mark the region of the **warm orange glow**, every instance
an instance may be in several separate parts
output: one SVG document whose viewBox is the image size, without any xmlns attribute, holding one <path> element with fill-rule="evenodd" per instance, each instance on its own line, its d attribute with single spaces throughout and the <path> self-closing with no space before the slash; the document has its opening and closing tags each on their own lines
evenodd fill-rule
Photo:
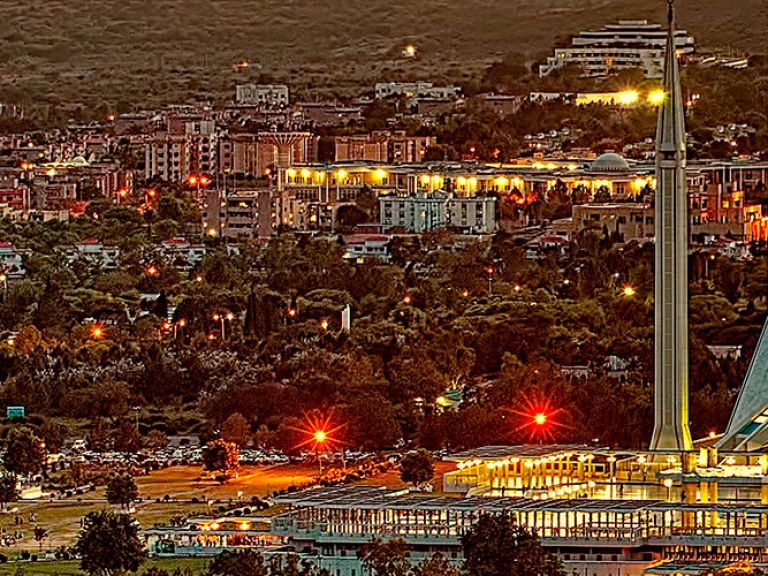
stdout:
<svg viewBox="0 0 768 576">
<path fill-rule="evenodd" d="M 316 430 L 313 436 L 314 440 L 318 443 L 322 443 L 326 441 L 327 437 L 326 432 L 322 430 Z"/>
<path fill-rule="evenodd" d="M 147 192 L 148 196 L 152 198 L 153 198 L 157 195 L 157 191 L 154 189 L 148 189 Z"/>
<path fill-rule="evenodd" d="M 197 185 L 198 183 L 198 178 L 195 176 L 190 176 L 188 180 L 189 184 L 193 186 Z"/>
<path fill-rule="evenodd" d="M 294 308 L 289 308 L 287 312 L 288 316 L 292 318 L 296 317 L 297 313 L 297 310 Z"/>
<path fill-rule="evenodd" d="M 629 297 L 636 295 L 636 291 L 633 286 L 627 285 L 625 287 L 624 285 L 622 292 L 624 296 Z"/>
<path fill-rule="evenodd" d="M 214 313 L 216 314 L 213 314 L 212 318 L 214 321 L 218 321 L 222 318 L 221 317 L 218 313 Z"/>
<path fill-rule="evenodd" d="M 183 328 L 184 327 L 186 326 L 186 320 L 184 319 L 182 319 L 178 321 L 178 325 Z"/>
<path fill-rule="evenodd" d="M 93 339 L 97 339 L 97 340 L 103 337 L 103 329 L 98 325 L 94 325 L 91 329 L 91 336 Z"/>
<path fill-rule="evenodd" d="M 195 278 L 196 283 L 197 282 L 201 282 L 203 281 L 203 277 L 201 275 L 197 275 Z"/>
<path fill-rule="evenodd" d="M 544 425 L 546 423 L 547 419 L 546 415 L 542 413 L 537 413 L 534 418 L 535 423 L 540 426 Z"/>
<path fill-rule="evenodd" d="M 327 330 L 329 326 L 329 323 L 327 319 L 323 319 L 320 324 L 322 330 Z"/>
<path fill-rule="evenodd" d="M 206 186 L 210 183 L 210 179 L 208 177 L 204 176 L 201 176 L 199 180 L 200 184 L 205 187 Z"/>
<path fill-rule="evenodd" d="M 412 300 L 411 296 L 407 294 L 406 294 L 403 299 L 403 303 L 407 304 L 411 304 Z"/>
<path fill-rule="evenodd" d="M 159 271 L 157 267 L 153 265 L 151 265 L 147 267 L 146 266 L 145 271 L 146 275 L 152 277 L 159 275 Z"/>
</svg>

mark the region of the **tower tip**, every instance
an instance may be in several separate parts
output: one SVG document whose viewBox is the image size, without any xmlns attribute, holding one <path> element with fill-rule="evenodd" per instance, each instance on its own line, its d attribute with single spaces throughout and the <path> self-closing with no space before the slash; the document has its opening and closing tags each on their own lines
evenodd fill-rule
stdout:
<svg viewBox="0 0 768 576">
<path fill-rule="evenodd" d="M 667 0 L 668 4 L 668 22 L 670 26 L 672 26 L 674 22 L 674 8 L 675 0 Z"/>
</svg>

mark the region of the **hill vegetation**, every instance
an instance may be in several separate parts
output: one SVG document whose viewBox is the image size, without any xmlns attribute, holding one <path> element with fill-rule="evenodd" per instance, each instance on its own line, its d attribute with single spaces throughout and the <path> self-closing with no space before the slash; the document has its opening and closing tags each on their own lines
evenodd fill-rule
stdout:
<svg viewBox="0 0 768 576">
<path fill-rule="evenodd" d="M 512 53 L 520 53 L 529 64 L 544 57 L 555 43 L 565 41 L 569 35 L 622 18 L 647 18 L 656 22 L 664 18 L 663 1 L 640 3 L 634 0 L 425 0 L 417 3 L 350 0 L 327 3 L 304 0 L 118 0 L 85 0 L 75 3 L 58 0 L 31 3 L 0 0 L 5 25 L 0 30 L 0 101 L 48 106 L 51 112 L 81 106 L 107 111 L 136 105 L 188 100 L 198 97 L 229 98 L 236 83 L 260 78 L 287 82 L 305 96 L 351 95 L 383 78 L 415 78 L 460 82 L 476 76 L 490 63 Z M 718 0 L 680 1 L 679 22 L 694 34 L 702 46 L 729 45 L 754 53 L 766 53 L 768 23 L 763 0 L 744 0 L 729 4 Z M 405 62 L 399 55 L 404 43 L 416 44 L 419 58 Z M 236 64 L 245 59 L 252 65 L 239 71 Z"/>
</svg>

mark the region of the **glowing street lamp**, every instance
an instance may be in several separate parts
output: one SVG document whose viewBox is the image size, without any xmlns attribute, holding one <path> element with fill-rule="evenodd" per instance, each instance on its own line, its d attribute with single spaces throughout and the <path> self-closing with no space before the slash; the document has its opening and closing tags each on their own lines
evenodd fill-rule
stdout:
<svg viewBox="0 0 768 576">
<path fill-rule="evenodd" d="M 102 327 L 98 324 L 96 324 L 91 327 L 90 334 L 91 338 L 95 340 L 99 340 L 104 336 L 104 332 Z"/>
<path fill-rule="evenodd" d="M 547 416 L 543 413 L 537 413 L 534 417 L 534 421 L 537 426 L 541 426 L 545 425 L 547 421 Z"/>
<path fill-rule="evenodd" d="M 666 98 L 666 91 L 659 89 L 649 92 L 647 99 L 650 104 L 654 106 L 659 106 L 665 102 Z"/>
<path fill-rule="evenodd" d="M 155 277 L 159 275 L 159 269 L 154 265 L 149 265 L 144 270 L 145 274 L 149 277 Z"/>
<path fill-rule="evenodd" d="M 626 297 L 630 297 L 635 296 L 636 292 L 635 288 L 630 285 L 625 285 L 622 290 L 622 294 Z"/>
</svg>

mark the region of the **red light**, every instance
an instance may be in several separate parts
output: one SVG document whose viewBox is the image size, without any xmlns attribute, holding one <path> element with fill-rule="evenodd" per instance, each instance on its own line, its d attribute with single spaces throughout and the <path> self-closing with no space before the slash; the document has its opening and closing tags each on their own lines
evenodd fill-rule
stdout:
<svg viewBox="0 0 768 576">
<path fill-rule="evenodd" d="M 148 188 L 147 193 L 150 197 L 152 197 L 156 196 L 157 192 L 155 189 L 149 189 Z"/>
<path fill-rule="evenodd" d="M 494 274 L 494 268 L 489 266 L 485 268 L 485 271 L 489 276 Z"/>
<path fill-rule="evenodd" d="M 297 314 L 297 310 L 293 308 L 289 308 L 287 312 L 288 316 L 292 318 L 296 317 Z"/>
<path fill-rule="evenodd" d="M 210 179 L 208 177 L 204 176 L 202 176 L 199 180 L 199 181 L 202 186 L 206 186 L 210 183 Z"/>
<path fill-rule="evenodd" d="M 327 436 L 326 432 L 322 430 L 317 430 L 319 431 L 315 431 L 314 436 L 313 434 L 314 440 L 318 443 L 322 443 L 326 441 L 327 437 Z"/>
<path fill-rule="evenodd" d="M 190 176 L 188 180 L 189 184 L 193 186 L 197 185 L 198 181 L 198 178 L 195 176 Z"/>
<path fill-rule="evenodd" d="M 544 425 L 547 421 L 547 418 L 545 414 L 541 413 L 537 413 L 534 418 L 534 421 L 536 425 L 540 426 Z"/>
<path fill-rule="evenodd" d="M 407 304 L 411 304 L 412 300 L 411 296 L 407 294 L 406 294 L 403 299 L 403 303 Z"/>
<path fill-rule="evenodd" d="M 153 265 L 151 265 L 144 269 L 146 270 L 145 271 L 146 275 L 152 277 L 156 276 L 160 273 L 157 267 Z"/>
</svg>

